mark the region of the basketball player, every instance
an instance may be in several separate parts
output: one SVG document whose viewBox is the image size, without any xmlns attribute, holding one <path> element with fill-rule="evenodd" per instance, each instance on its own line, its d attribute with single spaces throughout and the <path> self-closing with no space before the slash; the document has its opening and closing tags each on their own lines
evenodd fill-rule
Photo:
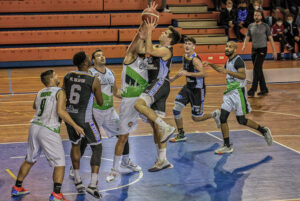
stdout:
<svg viewBox="0 0 300 201">
<path fill-rule="evenodd" d="M 236 55 L 237 44 L 233 41 L 229 41 L 226 45 L 225 54 L 228 58 L 225 67 L 218 66 L 214 64 L 206 62 L 203 62 L 204 66 L 210 66 L 218 72 L 226 75 L 227 88 L 224 93 L 223 102 L 221 109 L 220 115 L 221 129 L 223 135 L 224 141 L 224 146 L 214 151 L 217 154 L 233 153 L 233 149 L 229 139 L 229 130 L 227 122 L 228 117 L 231 111 L 235 110 L 237 121 L 242 125 L 244 125 L 259 131 L 264 137 L 268 145 L 271 146 L 273 141 L 270 129 L 266 127 L 261 126 L 252 120 L 246 118 L 245 115 L 251 111 L 250 105 L 247 99 L 246 82 L 245 77 L 246 79 L 246 67 L 244 62 L 242 58 L 238 55 Z"/>
<path fill-rule="evenodd" d="M 196 41 L 193 37 L 186 37 L 184 40 L 184 44 L 185 54 L 183 58 L 184 62 L 183 67 L 180 72 L 170 79 L 171 82 L 182 76 L 186 76 L 186 83 L 180 91 L 176 97 L 173 112 L 174 117 L 178 131 L 177 137 L 169 139 L 170 142 L 175 142 L 184 141 L 187 139 L 184 135 L 183 124 L 183 120 L 181 114 L 181 112 L 189 102 L 192 108 L 192 118 L 195 122 L 204 121 L 213 117 L 217 117 L 219 110 L 217 110 L 210 114 L 203 114 L 203 107 L 205 95 L 205 79 L 206 73 L 204 69 L 200 58 L 195 51 Z M 218 128 L 220 127 L 220 122 L 218 118 L 215 118 Z"/>
<path fill-rule="evenodd" d="M 148 59 L 148 69 L 149 85 L 145 91 L 140 96 L 135 105 L 136 110 L 140 112 L 142 115 L 146 116 L 152 126 L 154 133 L 154 141 L 156 145 L 158 156 L 154 166 L 147 171 L 154 172 L 173 167 L 166 157 L 166 142 L 176 129 L 172 126 L 167 124 L 163 119 L 165 116 L 166 101 L 170 92 L 169 71 L 173 54 L 173 48 L 172 46 L 180 41 L 181 37 L 180 33 L 171 26 L 159 36 L 160 45 L 152 45 L 152 32 L 156 26 L 156 21 L 152 20 L 153 21 L 145 21 L 146 29 L 145 31 L 146 35 L 145 45 L 146 53 L 151 55 Z"/>
<path fill-rule="evenodd" d="M 118 136 L 120 124 L 120 119 L 113 106 L 113 96 L 122 99 L 121 90 L 117 87 L 115 78 L 114 74 L 110 69 L 106 67 L 106 59 L 104 53 L 100 50 L 96 50 L 92 55 L 92 59 L 94 66 L 88 70 L 92 73 L 92 74 L 100 80 L 103 100 L 103 104 L 104 105 L 100 106 L 94 101 L 93 110 L 93 114 L 96 121 L 98 127 L 103 127 L 108 137 Z M 129 144 L 127 139 L 124 148 L 122 155 L 122 160 L 121 167 L 129 169 L 133 171 L 138 171 L 142 169 L 132 162 L 129 157 Z"/>
<path fill-rule="evenodd" d="M 139 114 L 134 107 L 134 105 L 140 95 L 148 85 L 148 79 L 147 66 L 144 57 L 145 49 L 144 51 L 143 45 L 144 41 L 140 39 L 139 33 L 137 33 L 128 48 L 123 62 L 122 79 L 122 101 L 120 107 L 120 127 L 118 140 L 115 146 L 115 153 L 114 157 L 113 166 L 109 174 L 106 179 L 107 182 L 110 182 L 120 175 L 119 168 L 119 164 L 121 159 L 121 155 L 124 150 L 124 147 L 128 140 L 129 133 L 135 130 L 137 126 Z M 132 170 L 136 171 L 140 171 L 141 167 L 137 165 L 133 164 Z M 143 24 L 138 28 L 141 29 Z"/>
<path fill-rule="evenodd" d="M 76 124 L 65 110 L 66 108 L 66 97 L 65 92 L 59 87 L 59 78 L 53 70 L 49 70 L 42 73 L 40 77 L 42 82 L 46 87 L 38 92 L 32 108 L 36 110 L 34 117 L 31 121 L 29 132 L 27 152 L 25 160 L 22 164 L 19 171 L 16 182 L 12 189 L 11 195 L 16 196 L 28 194 L 28 190 L 22 187 L 23 181 L 28 174 L 32 166 L 34 165 L 41 153 L 43 151 L 46 158 L 51 166 L 54 166 L 53 177 L 54 186 L 53 191 L 50 196 L 50 201 L 67 201 L 61 192 L 61 186 L 64 178 L 65 162 L 65 155 L 60 134 L 59 136 L 60 131 L 61 119 L 68 123 L 73 128 L 76 135 L 84 135 L 84 130 Z"/>
<path fill-rule="evenodd" d="M 72 163 L 74 170 L 74 177 L 75 185 L 78 191 L 79 192 L 83 192 L 86 188 L 83 184 L 79 173 L 81 153 L 80 150 L 80 145 L 82 140 L 86 141 L 86 143 L 90 145 L 92 150 L 92 154 L 90 163 L 91 167 L 91 180 L 86 190 L 88 193 L 97 198 L 101 198 L 101 194 L 99 192 L 97 187 L 99 170 L 101 161 L 102 149 L 102 144 L 99 131 L 93 120 L 92 111 L 94 96 L 98 105 L 102 105 L 103 101 L 99 79 L 94 79 L 96 78 L 87 72 L 91 65 L 90 57 L 84 52 L 77 52 L 73 58 L 73 62 L 79 70 L 68 72 L 64 78 L 64 84 L 63 86 L 66 92 L 67 98 L 67 111 L 75 122 L 84 128 L 85 136 L 78 136 L 70 125 L 66 124 L 69 137 L 72 143 L 71 154 Z"/>
</svg>

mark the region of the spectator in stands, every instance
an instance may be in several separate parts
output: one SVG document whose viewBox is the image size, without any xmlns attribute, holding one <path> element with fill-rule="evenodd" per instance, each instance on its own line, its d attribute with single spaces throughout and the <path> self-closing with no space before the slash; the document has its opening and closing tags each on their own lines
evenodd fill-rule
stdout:
<svg viewBox="0 0 300 201">
<path fill-rule="evenodd" d="M 255 8 L 254 3 L 256 0 L 249 0 L 249 7 L 248 5 L 249 9 L 253 9 L 254 10 L 255 9 L 254 6 Z M 261 8 L 262 8 L 263 2 L 263 0 L 257 0 Z"/>
<path fill-rule="evenodd" d="M 233 7 L 233 2 L 231 0 L 227 0 L 226 4 L 226 8 L 224 9 L 222 9 L 220 16 L 220 26 L 222 26 L 226 29 L 225 30 L 227 36 L 229 35 L 228 32 L 229 28 L 233 28 L 234 26 L 234 21 L 236 18 L 236 11 Z"/>
<path fill-rule="evenodd" d="M 221 11 L 222 7 L 222 4 L 221 6 L 222 2 L 221 0 L 213 0 L 213 3 L 216 11 Z"/>
<path fill-rule="evenodd" d="M 244 27 L 247 28 L 247 21 L 248 11 L 247 2 L 245 1 L 241 1 L 239 5 L 239 7 L 237 11 L 237 14 L 235 22 L 234 31 L 237 37 L 237 40 L 240 42 L 244 40 L 242 39 L 246 36 L 239 31 Z"/>
<path fill-rule="evenodd" d="M 298 9 L 298 14 L 296 18 L 296 22 L 295 22 L 298 28 L 300 27 L 300 6 Z"/>
<path fill-rule="evenodd" d="M 247 26 L 252 23 L 254 22 L 254 14 L 255 10 L 259 10 L 262 11 L 263 16 L 262 17 L 262 21 L 265 22 L 264 11 L 261 4 L 261 0 L 253 0 L 252 9 L 250 7 L 249 10 L 246 22 Z"/>
<path fill-rule="evenodd" d="M 277 10 L 273 10 L 271 13 L 271 16 L 266 17 L 266 22 L 271 28 L 276 22 L 278 18 L 279 20 L 278 13 L 275 11 Z"/>
<path fill-rule="evenodd" d="M 286 15 L 290 13 L 287 0 L 271 0 L 271 9 L 274 11 L 282 14 L 285 19 L 286 17 Z"/>
<path fill-rule="evenodd" d="M 298 51 L 300 47 L 300 43 L 299 32 L 297 26 L 294 21 L 294 18 L 292 14 L 288 14 L 286 20 L 285 25 L 284 23 L 285 30 L 286 31 L 284 31 L 287 42 L 293 49 L 291 50 L 292 56 L 292 57 L 294 60 L 298 59 L 298 55 L 295 52 L 295 43 L 298 43 Z"/>
<path fill-rule="evenodd" d="M 289 9 L 291 13 L 295 16 L 297 16 L 299 11 L 300 3 L 300 1 L 298 0 L 287 0 L 288 6 Z"/>
<path fill-rule="evenodd" d="M 271 30 L 274 41 L 280 42 L 280 56 L 281 60 L 284 60 L 284 48 L 286 44 L 289 51 L 293 49 L 286 41 L 284 33 L 284 27 L 283 20 L 280 18 L 279 18 L 276 23 L 272 26 Z"/>
</svg>

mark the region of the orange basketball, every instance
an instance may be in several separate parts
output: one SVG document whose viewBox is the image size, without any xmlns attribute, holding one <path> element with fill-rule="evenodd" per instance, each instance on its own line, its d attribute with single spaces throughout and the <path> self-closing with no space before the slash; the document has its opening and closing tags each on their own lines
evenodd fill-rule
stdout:
<svg viewBox="0 0 300 201">
<path fill-rule="evenodd" d="M 150 20 L 154 20 L 158 21 L 159 17 L 159 12 L 152 8 L 147 8 L 143 11 L 142 15 L 142 19 L 143 21 L 148 20 L 150 22 L 152 21 Z"/>
</svg>

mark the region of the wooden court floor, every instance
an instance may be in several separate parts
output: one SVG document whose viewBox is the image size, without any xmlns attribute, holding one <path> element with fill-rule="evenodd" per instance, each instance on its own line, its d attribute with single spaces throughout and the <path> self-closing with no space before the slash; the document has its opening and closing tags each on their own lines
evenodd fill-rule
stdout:
<svg viewBox="0 0 300 201">
<path fill-rule="evenodd" d="M 4 69 L 0 69 L 0 143 L 19 142 L 25 142 L 27 138 L 29 123 L 34 113 L 32 106 L 36 92 L 43 88 L 39 77 L 40 73 L 48 69 L 54 69 L 59 76 L 61 83 L 65 74 L 69 71 L 75 70 L 75 67 L 66 67 L 46 68 L 28 68 Z M 292 83 L 272 83 L 268 84 L 270 92 L 268 96 L 262 97 L 255 97 L 249 99 L 253 111 L 247 117 L 256 121 L 263 126 L 267 126 L 271 129 L 274 139 L 278 142 L 290 148 L 300 152 L 300 82 Z M 204 112 L 211 112 L 220 107 L 222 100 L 222 96 L 225 89 L 225 76 L 217 73 L 208 68 L 206 82 L 207 87 L 204 108 Z M 184 128 L 187 133 L 214 131 L 218 130 L 213 120 L 209 120 L 204 122 L 193 122 L 191 118 L 191 107 L 187 106 L 183 112 L 184 124 Z M 174 100 L 181 87 L 185 82 L 185 78 L 181 78 L 171 84 L 171 92 L 167 101 L 166 120 L 170 124 L 175 125 L 173 118 L 172 111 Z M 283 68 L 300 68 L 300 61 L 266 61 L 264 65 L 264 69 Z M 150 126 L 140 121 L 138 128 L 132 135 L 143 135 L 152 133 Z M 228 122 L 230 129 L 235 130 L 245 129 L 245 127 L 237 124 L 234 113 L 231 114 Z M 108 66 L 115 72 L 118 87 L 121 87 L 121 65 Z M 171 71 L 171 76 L 175 74 L 181 66 L 181 64 L 173 64 Z M 63 124 L 61 134 L 64 139 L 67 139 L 66 129 Z M 119 111 L 120 100 L 115 99 L 115 108 Z M 248 69 L 252 68 L 251 61 L 246 61 Z"/>
</svg>

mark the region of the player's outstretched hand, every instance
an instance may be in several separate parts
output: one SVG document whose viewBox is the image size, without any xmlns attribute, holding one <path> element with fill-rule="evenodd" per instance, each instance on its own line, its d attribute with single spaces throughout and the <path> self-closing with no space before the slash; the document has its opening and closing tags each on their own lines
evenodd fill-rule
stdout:
<svg viewBox="0 0 300 201">
<path fill-rule="evenodd" d="M 155 1 L 151 1 L 150 6 L 148 4 L 148 8 L 152 8 L 152 9 L 156 10 L 156 9 L 158 5 Z"/>
</svg>

